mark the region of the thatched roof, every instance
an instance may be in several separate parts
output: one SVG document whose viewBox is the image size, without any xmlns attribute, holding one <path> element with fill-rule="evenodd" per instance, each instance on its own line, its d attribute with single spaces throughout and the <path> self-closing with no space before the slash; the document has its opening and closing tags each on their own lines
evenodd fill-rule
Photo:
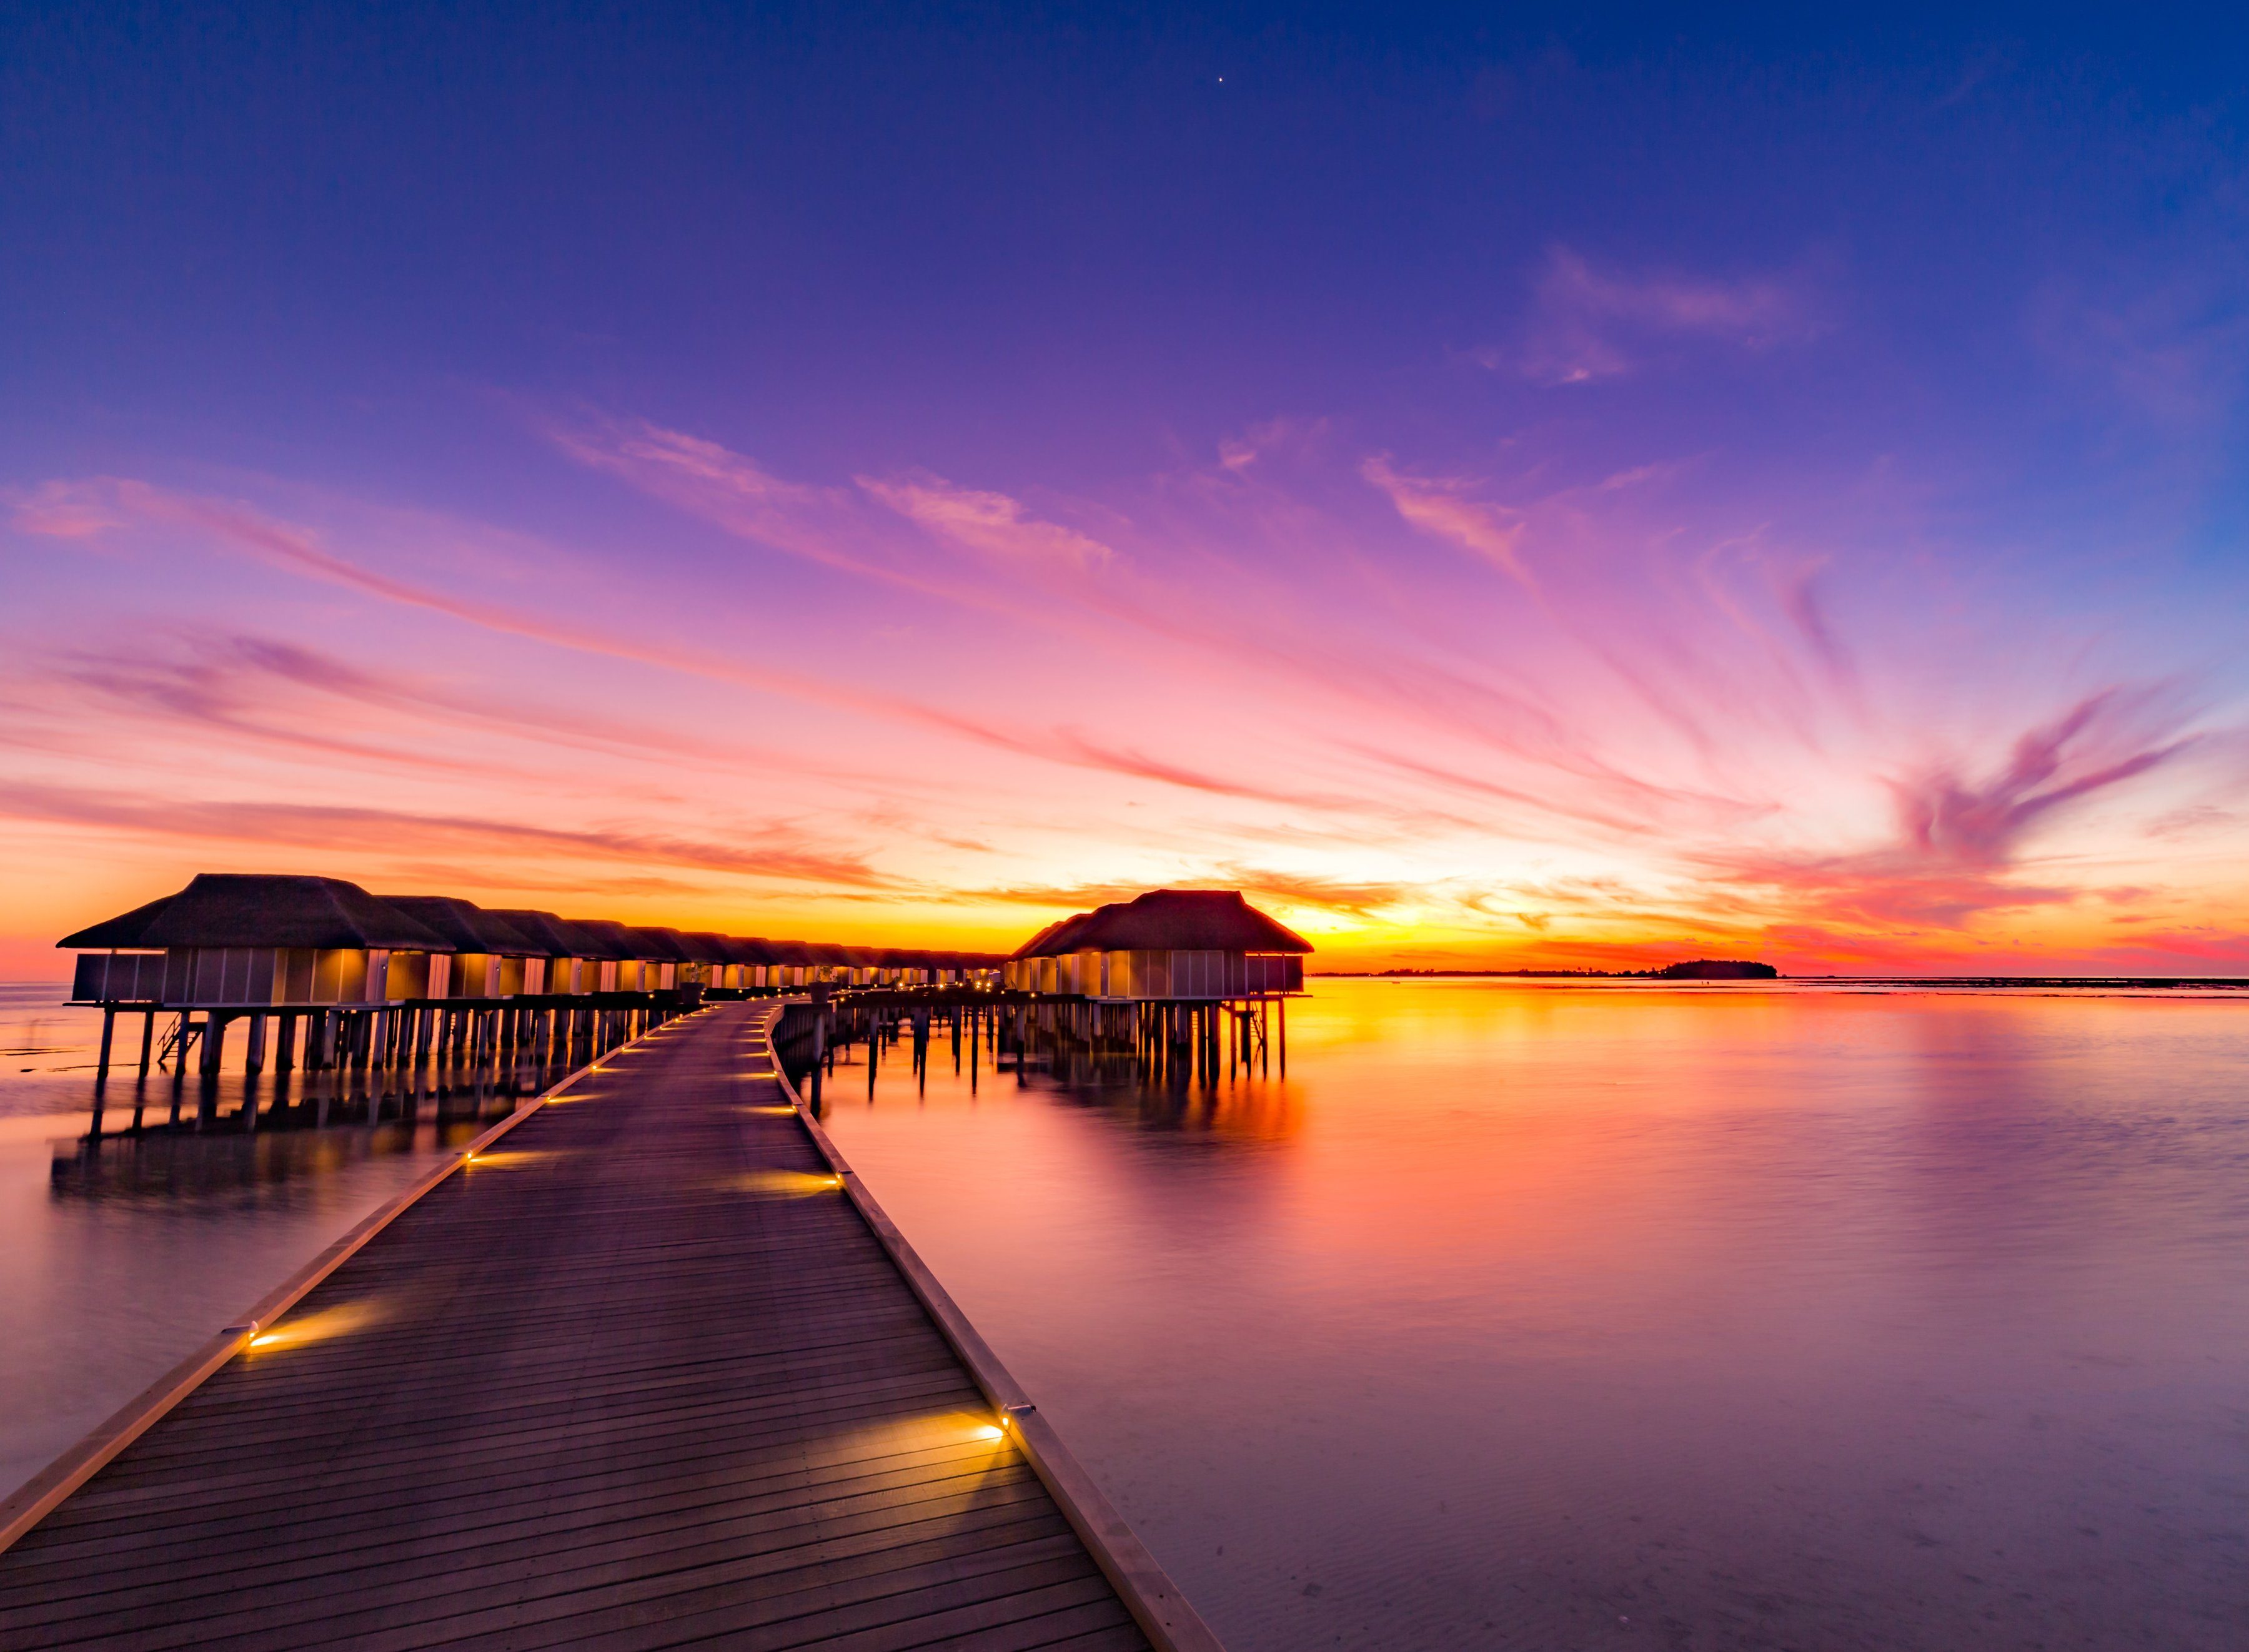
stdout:
<svg viewBox="0 0 2249 1652">
<path fill-rule="evenodd" d="M 587 957 L 598 958 L 604 956 L 599 942 L 549 912 L 534 909 L 485 909 L 486 916 L 501 920 L 533 947 L 528 955 L 554 958 Z"/>
<path fill-rule="evenodd" d="M 85 949 L 132 949 L 149 945 L 142 939 L 151 924 L 178 898 L 176 895 L 169 895 L 120 915 L 89 927 L 55 943 L 58 948 Z"/>
<path fill-rule="evenodd" d="M 726 937 L 715 932 L 680 932 L 680 939 L 695 961 L 704 963 L 727 963 L 734 962 Z"/>
<path fill-rule="evenodd" d="M 565 919 L 569 927 L 583 934 L 591 944 L 591 949 L 578 956 L 599 959 L 622 961 L 643 961 L 656 956 L 646 949 L 647 942 L 620 922 L 597 919 Z"/>
<path fill-rule="evenodd" d="M 1077 935 L 1104 913 L 1113 910 L 1114 907 L 1104 907 L 1094 912 L 1081 913 L 1059 920 L 1039 931 L 1011 956 L 1017 957 L 1054 956 L 1076 949 L 1074 943 Z"/>
<path fill-rule="evenodd" d="M 457 897 L 384 895 L 381 900 L 447 939 L 453 952 L 509 956 L 547 956 L 544 942 L 520 930 L 501 912 L 482 908 L 467 900 Z"/>
<path fill-rule="evenodd" d="M 82 950 L 117 947 L 377 949 L 453 951 L 450 943 L 418 921 L 348 881 L 313 876 L 200 874 L 179 894 L 66 937 L 57 945 Z"/>
<path fill-rule="evenodd" d="M 1082 950 L 1217 951 L 1250 953 L 1310 953 L 1312 945 L 1247 902 L 1238 891 L 1166 889 L 1147 893 L 1129 902 L 1112 903 L 1049 925 L 1013 955 L 1019 958 L 1056 956 Z"/>
<path fill-rule="evenodd" d="M 635 928 L 610 920 L 565 920 L 550 912 L 525 908 L 484 908 L 465 899 L 438 895 L 374 895 L 347 881 L 318 877 L 207 874 L 197 876 L 186 888 L 75 933 L 57 943 L 60 948 L 93 950 L 210 947 L 382 949 L 531 957 L 900 968 L 972 969 L 997 965 L 999 955 L 766 940 L 656 927 Z M 1042 942 L 1064 928 L 1083 927 L 1122 908 L 1103 908 L 1042 931 Z M 1251 949 L 1310 949 L 1273 924 L 1283 942 Z M 1161 898 L 1204 899 L 1210 892 L 1159 892 Z M 1102 944 L 1158 945 L 1153 941 Z"/>
<path fill-rule="evenodd" d="M 629 926 L 629 930 L 648 949 L 636 955 L 643 959 L 678 963 L 699 961 L 699 955 L 689 948 L 682 933 L 675 929 L 657 926 Z"/>
</svg>

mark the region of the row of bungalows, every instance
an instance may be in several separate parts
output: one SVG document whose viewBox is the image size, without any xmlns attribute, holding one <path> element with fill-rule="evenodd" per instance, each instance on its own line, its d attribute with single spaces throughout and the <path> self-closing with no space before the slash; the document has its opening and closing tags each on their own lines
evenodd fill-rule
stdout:
<svg viewBox="0 0 2249 1652">
<path fill-rule="evenodd" d="M 1041 931 L 1007 960 L 1003 984 L 1013 991 L 1104 1002 L 1218 1001 L 1281 996 L 1303 991 L 1304 956 L 1314 950 L 1310 943 L 1247 902 L 1237 891 L 1164 889 L 1065 918 Z"/>
<path fill-rule="evenodd" d="M 224 1011 L 503 1004 L 521 1000 L 706 991 L 767 991 L 830 982 L 846 984 L 914 984 L 995 977 L 1001 959 L 984 954 L 877 952 L 829 944 L 732 937 L 523 909 L 486 908 L 456 896 L 374 895 L 346 881 L 313 876 L 201 874 L 183 889 L 64 938 L 58 946 L 77 951 L 72 1001 L 109 1008 Z"/>
</svg>

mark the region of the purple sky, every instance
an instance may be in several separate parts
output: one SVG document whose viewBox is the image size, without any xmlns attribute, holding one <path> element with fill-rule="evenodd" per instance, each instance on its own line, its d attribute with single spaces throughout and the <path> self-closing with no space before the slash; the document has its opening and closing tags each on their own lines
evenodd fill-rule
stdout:
<svg viewBox="0 0 2249 1652">
<path fill-rule="evenodd" d="M 1085 10 L 293 8 L 166 13 L 83 4 L 11 13 L 0 65 L 0 832 L 12 867 L 0 966 L 45 973 L 54 936 L 216 868 L 285 869 L 740 932 L 1001 944 L 1090 900 L 1161 883 L 1238 886 L 1314 937 L 1328 963 L 1580 963 L 1728 952 L 1807 968 L 2249 971 L 2243 842 L 2244 387 L 2249 322 L 2240 38 L 2128 22 L 2073 32 L 1888 14 L 1878 31 L 1805 20 L 1690 33 L 1630 15 Z"/>
</svg>

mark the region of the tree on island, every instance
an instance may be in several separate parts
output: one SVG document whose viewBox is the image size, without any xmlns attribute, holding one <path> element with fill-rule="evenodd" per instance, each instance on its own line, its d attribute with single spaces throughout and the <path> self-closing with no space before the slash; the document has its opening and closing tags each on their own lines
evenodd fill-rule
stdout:
<svg viewBox="0 0 2249 1652">
<path fill-rule="evenodd" d="M 1778 970 L 1769 964 L 1753 961 L 1700 959 L 1671 964 L 1649 973 L 1659 979 L 1773 979 L 1778 977 Z"/>
</svg>

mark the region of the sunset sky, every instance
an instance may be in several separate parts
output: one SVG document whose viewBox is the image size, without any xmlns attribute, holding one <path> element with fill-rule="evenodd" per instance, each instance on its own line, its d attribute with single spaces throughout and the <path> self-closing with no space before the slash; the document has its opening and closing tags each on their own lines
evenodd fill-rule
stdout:
<svg viewBox="0 0 2249 1652">
<path fill-rule="evenodd" d="M 2158 34 L 2142 11 L 2096 32 L 1922 19 L 1694 30 L 1624 13 L 1121 8 L 108 7 L 13 9 L 0 56 L 0 976 L 57 973 L 56 936 L 214 870 L 278 870 L 732 933 L 1008 948 L 1063 912 L 1158 885 L 1236 887 L 1317 942 L 1316 967 L 1631 965 L 1704 955 L 1763 957 L 1790 970 L 2249 974 L 2249 192 L 2241 34 Z"/>
</svg>

